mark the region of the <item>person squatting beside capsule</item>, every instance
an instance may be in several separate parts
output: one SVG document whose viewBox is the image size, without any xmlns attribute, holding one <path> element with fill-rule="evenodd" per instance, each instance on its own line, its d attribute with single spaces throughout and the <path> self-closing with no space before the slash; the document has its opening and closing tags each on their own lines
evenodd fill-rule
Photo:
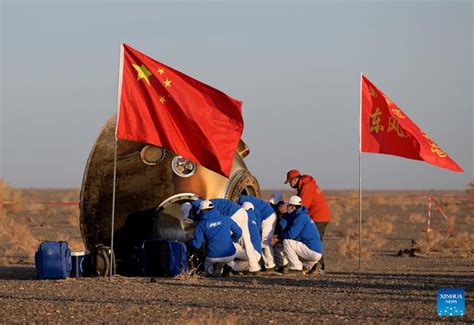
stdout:
<svg viewBox="0 0 474 325">
<path fill-rule="evenodd" d="M 252 273 L 260 271 L 260 266 L 251 239 L 248 224 L 248 216 L 246 210 L 231 200 L 217 198 L 209 200 L 213 203 L 214 208 L 223 216 L 228 216 L 242 229 L 242 236 L 239 243 L 247 256 L 248 264 L 248 270 Z M 192 202 L 188 213 L 190 217 L 196 221 L 200 221 L 201 215 L 199 207 L 203 200 L 199 199 Z M 189 209 L 182 206 L 182 210 Z M 184 203 L 186 206 L 188 203 Z"/>
<path fill-rule="evenodd" d="M 313 220 L 308 216 L 306 207 L 302 206 L 302 199 L 298 196 L 292 196 L 288 202 L 287 213 L 282 217 L 286 224 L 280 234 L 274 236 L 272 240 L 272 244 L 275 248 L 275 254 L 278 267 L 284 269 L 286 261 L 288 262 L 288 274 L 311 274 L 315 272 L 317 262 L 322 258 L 323 246 L 319 236 L 319 233 Z"/>
<path fill-rule="evenodd" d="M 288 171 L 285 183 L 289 183 L 291 187 L 297 190 L 297 196 L 301 197 L 302 203 L 308 210 L 308 214 L 315 223 L 319 233 L 321 241 L 323 242 L 325 231 L 331 219 L 330 216 L 330 211 L 323 192 L 319 187 L 314 178 L 308 175 L 301 175 L 299 171 L 293 168 L 292 170 Z M 325 271 L 325 266 L 324 257 L 318 262 L 318 272 L 323 275 Z"/>
<path fill-rule="evenodd" d="M 231 218 L 220 215 L 219 211 L 215 209 L 213 204 L 210 200 L 205 200 L 200 203 L 198 212 L 200 219 L 195 231 L 194 237 L 190 243 L 191 247 L 199 250 L 202 246 L 205 239 L 206 243 L 206 256 L 204 266 L 205 271 L 210 275 L 214 276 L 218 276 L 222 275 L 223 267 L 226 263 L 229 267 L 233 268 L 237 250 L 234 244 L 242 237 L 242 230 Z"/>
<path fill-rule="evenodd" d="M 249 202 L 253 204 L 254 208 L 254 212 L 258 226 L 261 231 L 261 243 L 263 256 L 263 260 L 265 264 L 265 272 L 273 272 L 275 268 L 273 247 L 271 244 L 272 239 L 274 235 L 276 220 L 276 214 L 271 205 L 267 202 L 263 200 L 256 197 L 252 196 L 241 195 L 238 202 L 241 206 L 245 202 Z"/>
</svg>

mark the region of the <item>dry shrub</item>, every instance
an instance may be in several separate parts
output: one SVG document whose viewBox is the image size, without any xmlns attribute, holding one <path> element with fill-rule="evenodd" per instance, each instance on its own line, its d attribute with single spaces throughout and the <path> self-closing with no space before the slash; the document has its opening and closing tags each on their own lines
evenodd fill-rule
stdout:
<svg viewBox="0 0 474 325">
<path fill-rule="evenodd" d="M 80 190 L 71 190 L 64 194 L 64 195 L 61 199 L 62 202 L 70 202 L 79 201 L 80 197 Z"/>
<path fill-rule="evenodd" d="M 365 231 L 374 233 L 383 234 L 388 234 L 392 233 L 394 229 L 394 224 L 390 221 L 386 219 L 390 219 L 394 221 L 395 217 L 390 216 L 386 216 L 380 219 L 370 219 L 367 223 L 365 227 Z"/>
<path fill-rule="evenodd" d="M 431 231 L 426 233 L 424 238 L 417 240 L 417 243 L 420 250 L 420 253 L 424 254 L 428 254 L 430 252 L 437 252 L 441 251 L 440 245 L 442 244 L 445 239 L 438 231 L 434 230 Z"/>
<path fill-rule="evenodd" d="M 386 205 L 387 203 L 387 198 L 385 197 L 375 197 L 374 199 L 374 203 L 381 205 Z"/>
<path fill-rule="evenodd" d="M 33 237 L 31 232 L 28 227 L 16 221 L 12 218 L 8 217 L 4 214 L 0 214 L 0 264 L 10 264 L 33 263 L 34 253 L 36 250 L 39 243 L 37 239 Z"/>
<path fill-rule="evenodd" d="M 409 217 L 409 221 L 412 223 L 423 223 L 427 222 L 427 217 L 422 215 L 418 213 L 412 213 Z"/>
<path fill-rule="evenodd" d="M 175 279 L 183 281 L 195 281 L 200 280 L 204 278 L 203 274 L 200 272 L 199 272 L 197 268 L 190 268 L 190 269 L 183 271 L 175 277 Z"/>
<path fill-rule="evenodd" d="M 376 249 L 379 249 L 387 243 L 387 240 L 382 236 L 392 233 L 394 229 L 394 225 L 390 220 L 394 220 L 394 216 L 383 216 L 385 217 L 374 219 L 369 219 L 364 225 L 362 231 L 362 240 L 364 241 L 361 252 L 361 257 L 366 259 L 370 258 L 373 253 Z M 358 258 L 359 254 L 358 232 L 347 230 L 346 234 L 341 234 L 343 238 L 338 243 L 339 251 L 344 257 L 351 258 Z M 352 219 L 350 219 L 354 223 Z"/>
<path fill-rule="evenodd" d="M 357 233 L 353 232 L 346 235 L 344 239 L 339 240 L 338 244 L 341 255 L 347 258 L 355 259 L 359 257 L 359 244 L 358 237 Z M 370 258 L 372 253 L 366 245 L 362 245 L 361 250 L 361 258 L 366 259 Z"/>
<path fill-rule="evenodd" d="M 45 206 L 43 204 L 37 203 L 31 203 L 33 204 L 29 204 L 27 208 L 28 212 L 35 214 L 38 214 L 45 210 Z"/>
<path fill-rule="evenodd" d="M 394 219 L 390 216 L 384 216 L 386 217 L 375 219 L 370 219 L 363 228 L 362 235 L 364 240 L 370 241 L 370 246 L 372 250 L 380 248 L 386 244 L 387 240 L 384 239 L 383 236 L 392 233 L 394 229 L 394 226 L 392 222 L 388 220 L 389 218 Z"/>
<path fill-rule="evenodd" d="M 341 205 L 336 202 L 330 202 L 329 205 L 329 207 L 331 215 L 331 223 L 335 226 L 339 226 L 341 221 L 341 217 L 344 211 L 344 209 Z"/>
<path fill-rule="evenodd" d="M 85 251 L 85 247 L 83 242 L 81 238 L 73 237 L 67 237 L 65 240 L 66 242 L 67 240 L 68 245 L 72 252 L 73 251 L 77 252 L 81 251 Z M 64 240 L 65 239 L 58 239 L 60 240 Z"/>
<path fill-rule="evenodd" d="M 377 233 L 369 230 L 364 229 L 362 233 L 363 233 L 363 239 L 369 240 L 371 242 L 371 246 L 376 248 L 378 249 L 385 245 L 387 241 L 386 239 L 381 238 L 380 234 Z"/>
<path fill-rule="evenodd" d="M 48 218 L 52 218 L 56 216 L 57 214 L 57 210 L 52 208 L 46 207 L 44 207 L 42 211 L 40 213 L 44 215 L 44 216 Z"/>
<path fill-rule="evenodd" d="M 356 220 L 358 220 L 359 215 L 358 217 L 357 215 L 357 219 L 353 218 L 348 218 L 344 219 L 344 223 L 347 225 L 351 225 L 357 223 Z"/>
<path fill-rule="evenodd" d="M 448 229 L 450 229 L 454 230 L 456 222 L 456 217 L 454 216 L 450 216 L 449 218 L 448 216 L 447 225 Z"/>
<path fill-rule="evenodd" d="M 469 197 L 469 206 L 472 208 L 474 208 L 474 180 L 468 184 L 468 190 L 467 188 L 466 192 Z"/>
<path fill-rule="evenodd" d="M 450 213 L 456 213 L 460 211 L 460 207 L 458 205 L 454 205 L 453 204 L 449 205 L 447 209 L 449 212 Z"/>
<path fill-rule="evenodd" d="M 3 202 L 15 202 L 15 204 L 6 206 L 4 210 L 14 211 L 15 213 L 18 209 L 19 211 L 20 206 L 23 201 L 21 191 L 12 187 L 1 178 L 0 179 L 0 207 L 4 208 L 3 207 Z"/>
<path fill-rule="evenodd" d="M 474 256 L 474 235 L 466 232 L 459 233 L 450 235 L 447 245 L 450 250 L 451 255 L 459 257 L 466 257 L 466 258 Z"/>
<path fill-rule="evenodd" d="M 424 254 L 428 254 L 431 252 L 438 252 L 448 256 L 461 257 L 471 257 L 474 253 L 474 236 L 468 232 L 456 233 L 449 234 L 445 236 L 436 231 L 431 231 L 425 235 L 425 237 L 417 241 L 418 247 L 420 249 L 420 253 Z"/>
<path fill-rule="evenodd" d="M 79 228 L 80 222 L 80 213 L 79 208 L 74 207 L 76 208 L 72 209 L 67 219 L 68 223 L 73 226 Z"/>
</svg>

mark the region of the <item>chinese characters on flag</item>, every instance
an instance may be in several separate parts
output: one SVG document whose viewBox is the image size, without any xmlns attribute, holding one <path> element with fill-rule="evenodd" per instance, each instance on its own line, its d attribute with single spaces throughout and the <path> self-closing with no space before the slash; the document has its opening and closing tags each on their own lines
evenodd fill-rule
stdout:
<svg viewBox="0 0 474 325">
<path fill-rule="evenodd" d="M 241 110 L 242 103 L 211 87 L 155 60 L 122 43 L 121 54 L 121 67 L 119 81 L 119 108 L 116 133 L 117 138 L 141 142 L 165 148 L 220 174 L 229 177 L 234 157 L 244 126 Z"/>
<path fill-rule="evenodd" d="M 400 108 L 371 83 L 363 74 L 361 77 L 361 92 L 360 151 L 363 152 L 389 154 L 412 159 L 425 161 L 436 166 L 458 172 L 464 172 L 437 144 L 403 113 Z"/>
</svg>

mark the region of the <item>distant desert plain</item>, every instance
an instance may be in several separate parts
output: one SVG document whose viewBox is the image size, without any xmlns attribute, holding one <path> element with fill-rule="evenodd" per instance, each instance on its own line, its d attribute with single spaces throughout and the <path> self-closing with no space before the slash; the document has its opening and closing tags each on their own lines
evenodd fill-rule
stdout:
<svg viewBox="0 0 474 325">
<path fill-rule="evenodd" d="M 73 251 L 85 251 L 80 232 L 78 200 L 81 192 L 77 189 L 16 189 L 1 181 L 0 248 L 0 319 L 4 322 L 87 322 L 152 323 L 220 324 L 295 323 L 419 323 L 447 321 L 472 323 L 474 319 L 474 183 L 464 191 L 364 191 L 362 205 L 363 213 L 361 263 L 360 270 L 358 259 L 359 199 L 357 190 L 325 191 L 333 218 L 324 237 L 324 252 L 327 273 L 323 275 L 294 277 L 282 276 L 237 276 L 215 279 L 196 274 L 172 278 L 126 277 L 116 274 L 110 282 L 108 278 L 71 278 L 63 280 L 36 280 L 34 254 L 41 241 L 66 240 Z M 436 308 L 437 288 L 464 288 L 466 295 L 466 312 L 464 317 L 438 317 Z M 427 231 L 429 195 L 438 203 L 445 215 L 432 203 L 430 227 Z M 262 198 L 269 198 L 271 191 L 262 191 Z M 287 200 L 293 192 L 285 191 Z"/>
</svg>

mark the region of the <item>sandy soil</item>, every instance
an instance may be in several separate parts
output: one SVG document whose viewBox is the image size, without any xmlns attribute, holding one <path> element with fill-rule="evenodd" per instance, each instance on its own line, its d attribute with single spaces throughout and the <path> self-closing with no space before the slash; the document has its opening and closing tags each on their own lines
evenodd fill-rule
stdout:
<svg viewBox="0 0 474 325">
<path fill-rule="evenodd" d="M 361 270 L 358 270 L 357 252 L 358 202 L 354 191 L 327 192 L 334 217 L 325 238 L 326 275 L 315 277 L 293 277 L 245 276 L 219 279 L 195 278 L 190 280 L 114 277 L 111 283 L 107 278 L 92 278 L 36 281 L 32 255 L 40 240 L 69 240 L 77 251 L 81 246 L 76 207 L 38 205 L 27 202 L 77 200 L 78 191 L 31 190 L 22 192 L 23 206 L 14 208 L 4 207 L 4 223 L 12 227 L 10 232 L 3 232 L 0 240 L 0 319 L 4 322 L 102 322 L 106 321 L 138 323 L 147 322 L 169 323 L 182 322 L 194 324 L 277 323 L 320 323 L 441 322 L 474 322 L 473 296 L 474 288 L 474 215 L 471 198 L 467 198 L 464 192 L 437 192 L 433 194 L 442 205 L 455 227 L 454 235 L 449 236 L 444 219 L 439 212 L 433 211 L 432 222 L 433 231 L 429 238 L 423 231 L 426 227 L 427 199 L 413 196 L 427 193 L 413 192 L 367 192 L 364 207 L 364 249 Z M 460 287 L 466 290 L 466 317 L 443 318 L 436 316 L 436 290 L 442 287 Z M 403 248 L 410 248 L 412 239 L 416 239 L 419 249 L 414 257 L 398 257 L 397 252 Z M 30 243 L 16 250 L 24 240 Z M 23 232 L 20 239 L 16 234 L 17 230 Z"/>
</svg>

